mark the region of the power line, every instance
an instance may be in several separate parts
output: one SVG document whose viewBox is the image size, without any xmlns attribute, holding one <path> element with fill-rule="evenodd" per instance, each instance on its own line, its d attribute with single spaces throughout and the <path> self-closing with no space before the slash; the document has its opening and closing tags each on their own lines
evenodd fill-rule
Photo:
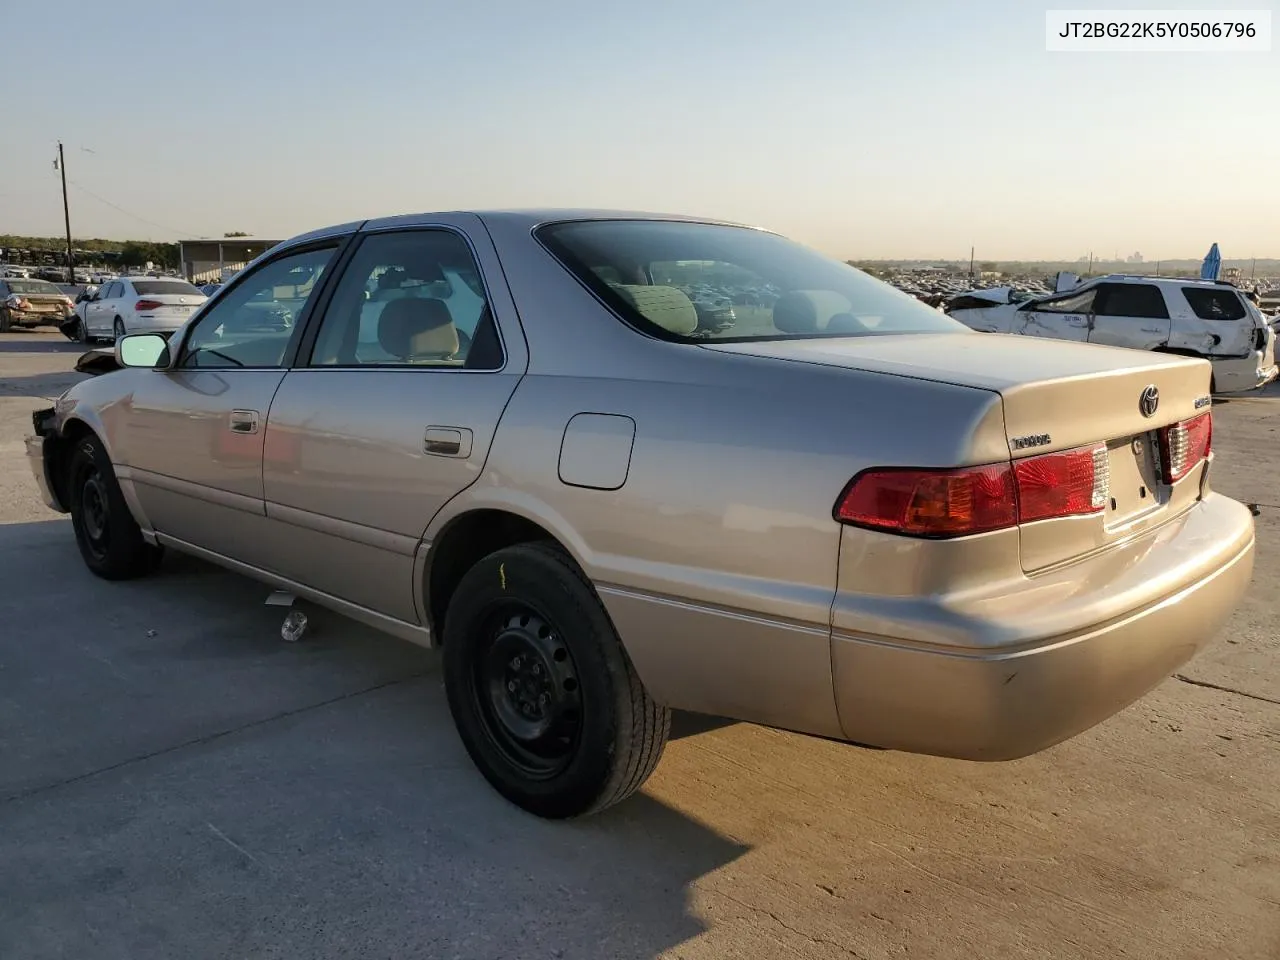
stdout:
<svg viewBox="0 0 1280 960">
<path fill-rule="evenodd" d="M 67 179 L 69 183 L 92 198 L 140 222 L 175 234 L 179 234 L 190 239 L 201 239 L 196 235 L 190 232 L 176 229 L 171 226 L 159 223 L 140 216 L 96 194 L 72 180 Z"/>
</svg>

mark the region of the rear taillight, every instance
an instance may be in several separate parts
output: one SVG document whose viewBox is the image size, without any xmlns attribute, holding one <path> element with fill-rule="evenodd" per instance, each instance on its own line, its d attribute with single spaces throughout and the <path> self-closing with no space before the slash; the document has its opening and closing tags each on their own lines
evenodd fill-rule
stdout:
<svg viewBox="0 0 1280 960">
<path fill-rule="evenodd" d="M 1012 472 L 1008 464 L 953 470 L 870 470 L 856 476 L 836 505 L 835 518 L 840 522 L 921 537 L 953 537 L 1007 527 L 1016 523 L 1016 507 Z"/>
<path fill-rule="evenodd" d="M 1183 478 L 1210 454 L 1212 433 L 1212 412 L 1207 412 L 1194 418 L 1165 427 L 1160 432 L 1160 442 L 1163 477 L 1166 483 L 1173 483 Z"/>
<path fill-rule="evenodd" d="M 875 469 L 862 472 L 848 486 L 833 510 L 837 522 L 919 537 L 948 538 L 1012 527 L 1022 522 L 1101 513 L 1110 497 L 1108 455 L 1105 444 L 1006 463 L 951 470 Z"/>
<path fill-rule="evenodd" d="M 1109 500 L 1109 459 L 1106 445 L 1084 448 L 1015 461 L 1013 468 L 1017 483 L 1019 523 L 1056 517 L 1083 515 L 1102 511 Z"/>
<path fill-rule="evenodd" d="M 30 304 L 28 300 L 15 294 L 7 298 L 5 302 L 9 308 L 19 310 L 26 310 L 30 309 Z"/>
<path fill-rule="evenodd" d="M 162 302 L 151 299 L 140 299 L 134 304 L 135 311 L 142 312 L 154 310 L 165 306 Z"/>
</svg>

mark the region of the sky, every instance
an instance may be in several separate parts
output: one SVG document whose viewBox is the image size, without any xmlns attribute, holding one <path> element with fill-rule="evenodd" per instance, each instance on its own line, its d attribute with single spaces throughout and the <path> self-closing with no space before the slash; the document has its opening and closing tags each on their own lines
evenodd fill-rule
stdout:
<svg viewBox="0 0 1280 960">
<path fill-rule="evenodd" d="M 841 258 L 967 258 L 972 244 L 979 259 L 1061 259 L 1141 252 L 1146 259 L 1201 256 L 1216 241 L 1227 258 L 1280 256 L 1280 37 L 1271 53 L 1052 53 L 1045 51 L 1045 9 L 1090 4 L 984 0 L 647 0 L 643 3 L 506 0 L 220 0 L 216 3 L 0 0 L 7 116 L 0 134 L 0 234 L 57 235 L 64 231 L 55 142 L 64 141 L 74 236 L 168 240 L 238 231 L 278 239 L 331 223 L 423 210 L 558 206 L 655 210 L 762 224 Z M 1269 9 L 1280 33 L 1275 0 L 1142 4 L 1124 6 Z"/>
</svg>

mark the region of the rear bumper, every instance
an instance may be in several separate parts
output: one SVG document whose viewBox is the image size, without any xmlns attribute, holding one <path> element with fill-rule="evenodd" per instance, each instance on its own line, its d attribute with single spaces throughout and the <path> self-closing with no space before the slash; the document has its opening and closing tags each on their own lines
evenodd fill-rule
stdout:
<svg viewBox="0 0 1280 960">
<path fill-rule="evenodd" d="M 75 314 L 47 312 L 34 312 L 1 308 L 8 316 L 10 324 L 14 326 L 36 327 L 41 326 L 57 326 L 64 322 L 68 317 Z"/>
<path fill-rule="evenodd" d="M 138 317 L 127 323 L 127 332 L 131 334 L 138 333 L 173 333 L 185 324 L 188 317 L 172 319 L 148 317 Z"/>
<path fill-rule="evenodd" d="M 1189 660 L 1216 634 L 1244 593 L 1251 576 L 1254 551 L 1253 518 L 1242 505 L 1212 493 L 1183 516 L 1115 550 L 1091 572 L 1092 560 L 1030 581 L 1042 607 L 1057 604 L 1061 609 L 1026 612 L 1026 630 L 1031 635 L 1039 625 L 1075 617 L 1079 626 L 1045 638 L 1020 640 L 1006 613 L 985 620 L 980 606 L 963 618 L 969 635 L 964 643 L 931 644 L 838 633 L 831 638 L 833 679 L 842 730 L 848 740 L 906 751 L 975 760 L 1009 760 L 1035 753 L 1092 727 L 1137 700 Z M 1055 590 L 1054 577 L 1061 579 L 1062 591 Z M 1117 616 L 1116 602 L 1128 607 Z"/>
</svg>

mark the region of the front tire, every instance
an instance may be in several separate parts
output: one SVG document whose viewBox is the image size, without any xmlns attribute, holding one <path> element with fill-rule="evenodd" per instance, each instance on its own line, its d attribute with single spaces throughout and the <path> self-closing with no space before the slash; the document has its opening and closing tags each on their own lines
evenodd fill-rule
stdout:
<svg viewBox="0 0 1280 960">
<path fill-rule="evenodd" d="M 659 761 L 669 734 L 671 713 L 648 696 L 591 585 L 569 557 L 552 545 L 533 543 L 502 549 L 484 558 L 465 574 L 448 606 L 444 627 L 444 673 L 449 705 L 464 746 L 481 773 L 506 799 L 537 815 L 558 820 L 596 812 L 627 798 L 643 784 Z"/>
<path fill-rule="evenodd" d="M 69 467 L 70 512 L 77 543 L 85 563 L 95 575 L 108 580 L 132 579 L 150 573 L 159 561 L 160 549 L 146 542 L 125 501 L 105 448 L 96 436 L 87 435 L 76 441 Z"/>
</svg>

